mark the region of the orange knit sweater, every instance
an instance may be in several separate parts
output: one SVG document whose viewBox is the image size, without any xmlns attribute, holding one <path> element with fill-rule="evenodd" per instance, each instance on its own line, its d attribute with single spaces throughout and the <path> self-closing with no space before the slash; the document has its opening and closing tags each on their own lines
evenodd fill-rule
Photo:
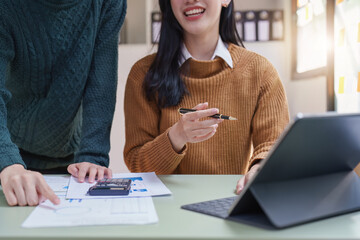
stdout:
<svg viewBox="0 0 360 240">
<path fill-rule="evenodd" d="M 235 68 L 229 68 L 221 58 L 210 61 L 198 61 L 191 59 L 187 60 L 188 72 L 184 78 L 185 83 L 189 92 L 177 106 L 162 109 L 157 106 L 155 101 L 147 101 L 143 87 L 143 81 L 146 73 L 154 59 L 154 55 L 150 55 L 138 61 L 132 68 L 126 84 L 124 108 L 125 113 L 126 139 L 124 151 L 124 159 L 130 171 L 135 172 L 143 172 L 154 171 L 159 174 L 245 174 L 252 162 L 264 158 L 289 121 L 287 101 L 283 87 L 276 70 L 264 57 L 230 43 L 229 49 Z M 238 121 L 230 121 L 226 120 L 219 124 L 216 134 L 209 140 L 198 143 L 188 143 L 185 148 L 180 154 L 174 151 L 168 136 L 168 131 L 181 117 L 178 112 L 178 107 L 191 108 L 202 102 L 208 102 L 210 107 L 219 108 L 220 113 L 236 117 Z"/>
</svg>

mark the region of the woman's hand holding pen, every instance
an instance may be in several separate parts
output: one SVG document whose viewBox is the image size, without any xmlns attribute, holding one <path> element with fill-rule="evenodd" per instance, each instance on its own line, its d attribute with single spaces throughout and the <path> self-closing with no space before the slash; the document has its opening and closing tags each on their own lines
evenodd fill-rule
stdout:
<svg viewBox="0 0 360 240">
<path fill-rule="evenodd" d="M 202 103 L 193 108 L 199 111 L 194 112 L 190 112 L 181 116 L 180 120 L 172 126 L 168 134 L 173 147 L 176 152 L 180 152 L 182 150 L 186 143 L 190 142 L 191 143 L 201 142 L 210 139 L 216 132 L 219 123 L 223 121 L 222 119 L 207 119 L 200 122 L 200 119 L 211 116 L 220 112 L 216 108 L 207 109 L 209 103 Z"/>
</svg>

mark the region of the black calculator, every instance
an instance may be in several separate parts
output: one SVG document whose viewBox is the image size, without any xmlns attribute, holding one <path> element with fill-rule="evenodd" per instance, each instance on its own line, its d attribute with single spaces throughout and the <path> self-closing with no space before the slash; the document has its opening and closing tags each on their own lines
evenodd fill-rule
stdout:
<svg viewBox="0 0 360 240">
<path fill-rule="evenodd" d="M 131 187 L 131 179 L 115 178 L 106 178 L 101 180 L 100 180 L 93 186 L 89 188 L 88 193 L 89 195 L 94 196 L 105 196 L 124 195 L 128 195 Z"/>
</svg>

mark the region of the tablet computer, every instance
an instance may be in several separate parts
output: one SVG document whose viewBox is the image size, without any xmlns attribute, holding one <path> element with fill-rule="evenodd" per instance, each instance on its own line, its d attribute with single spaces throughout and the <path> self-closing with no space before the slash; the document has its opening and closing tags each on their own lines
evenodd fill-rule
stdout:
<svg viewBox="0 0 360 240">
<path fill-rule="evenodd" d="M 306 115 L 298 114 L 294 120 L 285 130 L 265 159 L 261 162 L 259 170 L 244 188 L 239 196 L 181 206 L 185 209 L 244 223 L 266 228 L 283 228 L 337 215 L 360 209 L 360 179 L 353 170 L 360 161 L 360 114 L 347 114 L 327 113 L 320 115 Z"/>
</svg>

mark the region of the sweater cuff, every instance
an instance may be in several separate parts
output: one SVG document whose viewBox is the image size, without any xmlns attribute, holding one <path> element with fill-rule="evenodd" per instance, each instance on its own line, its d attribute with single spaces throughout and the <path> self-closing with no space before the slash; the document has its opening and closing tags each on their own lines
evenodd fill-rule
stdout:
<svg viewBox="0 0 360 240">
<path fill-rule="evenodd" d="M 176 155 L 178 155 L 182 157 L 184 157 L 186 153 L 188 148 L 188 144 L 186 143 L 183 148 L 182 148 L 180 152 L 176 152 L 174 149 L 169 137 L 169 133 L 170 129 L 171 128 L 167 129 L 165 133 L 163 134 L 167 136 L 167 141 L 166 145 L 170 145 L 171 148 Z"/>
<path fill-rule="evenodd" d="M 253 156 L 252 157 L 249 162 L 248 172 L 251 168 L 251 167 L 258 163 L 262 160 L 266 158 L 268 154 L 268 152 L 261 152 Z"/>
<path fill-rule="evenodd" d="M 168 128 L 160 138 L 161 140 L 159 141 L 164 141 L 163 144 L 165 147 L 165 148 L 169 150 L 169 154 L 174 157 L 176 158 L 180 157 L 181 158 L 180 160 L 185 156 L 188 148 L 186 143 L 185 145 L 181 151 L 179 153 L 175 151 L 171 142 L 168 133 L 169 135 L 170 128 Z"/>
<path fill-rule="evenodd" d="M 27 167 L 23 160 L 22 159 L 20 154 L 18 153 L 0 153 L 0 172 L 5 168 L 12 165 L 17 164 L 23 165 L 26 170 Z"/>
<path fill-rule="evenodd" d="M 165 156 L 169 156 L 170 159 L 174 159 L 174 162 L 176 165 L 177 166 L 186 154 L 188 148 L 186 144 L 180 153 L 179 153 L 175 151 L 168 135 L 170 130 L 170 128 L 168 128 L 163 134 L 159 136 L 158 140 L 159 146 L 164 146 L 163 152 Z"/>
<path fill-rule="evenodd" d="M 105 158 L 101 156 L 102 157 L 91 155 L 93 154 L 86 154 L 80 153 L 82 154 L 75 154 L 75 163 L 89 162 L 90 163 L 105 167 L 108 167 L 109 165 L 109 158 Z"/>
<path fill-rule="evenodd" d="M 154 169 L 159 169 L 155 172 L 158 174 L 166 174 L 173 173 L 173 172 L 178 166 L 186 154 L 187 150 L 188 149 L 186 145 L 185 146 L 180 153 L 176 152 L 173 147 L 169 138 L 168 135 L 170 128 L 165 131 L 165 132 L 158 136 L 155 140 L 158 147 L 158 151 L 153 152 L 158 154 L 162 157 L 156 156 L 151 157 L 151 159 L 158 159 L 158 161 L 154 162 L 153 161 L 153 165 Z M 165 163 L 164 159 L 167 159 Z"/>
</svg>

